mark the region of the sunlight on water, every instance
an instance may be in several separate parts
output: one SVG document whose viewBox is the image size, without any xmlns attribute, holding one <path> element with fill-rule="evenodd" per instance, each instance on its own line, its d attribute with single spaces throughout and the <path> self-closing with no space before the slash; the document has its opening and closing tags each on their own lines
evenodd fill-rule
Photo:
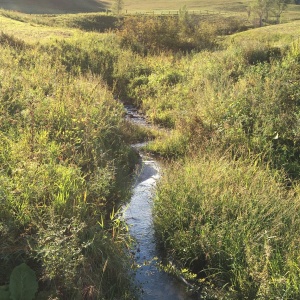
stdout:
<svg viewBox="0 0 300 300">
<path fill-rule="evenodd" d="M 141 293 L 140 299 L 144 300 L 174 300 L 195 299 L 188 295 L 186 286 L 178 279 L 174 278 L 158 268 L 159 257 L 159 253 L 156 247 L 152 215 L 153 197 L 155 190 L 157 180 L 160 175 L 159 170 L 159 166 L 157 162 L 142 155 L 142 163 L 134 185 L 131 200 L 124 213 L 124 217 L 130 228 L 130 232 L 132 236 L 136 241 L 135 249 L 133 249 L 136 263 L 139 267 L 134 275 L 135 282 L 140 289 Z M 133 121 L 141 125 L 146 122 L 135 111 L 129 112 Z M 134 148 L 139 149 L 142 144 L 133 145 Z"/>
</svg>

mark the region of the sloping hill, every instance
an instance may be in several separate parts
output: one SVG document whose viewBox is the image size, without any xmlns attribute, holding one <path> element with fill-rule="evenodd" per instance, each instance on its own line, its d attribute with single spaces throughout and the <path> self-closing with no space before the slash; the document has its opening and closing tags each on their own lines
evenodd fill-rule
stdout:
<svg viewBox="0 0 300 300">
<path fill-rule="evenodd" d="M 54 14 L 65 13 L 91 12 L 97 12 L 102 11 L 110 7 L 110 3 L 106 1 L 96 0 L 0 0 L 0 8 L 22 12 L 32 14 L 49 14 L 56 13 Z"/>
<path fill-rule="evenodd" d="M 233 35 L 229 36 L 225 39 L 225 43 L 228 45 L 234 41 L 236 43 L 241 45 L 245 44 L 246 45 L 252 43 L 253 47 L 268 41 L 269 44 L 276 47 L 284 47 L 294 41 L 300 39 L 300 20 L 287 23 L 269 26 L 259 27 L 261 28 L 256 28 L 246 31 L 237 33 Z M 257 42 L 257 45 L 253 44 Z"/>
</svg>

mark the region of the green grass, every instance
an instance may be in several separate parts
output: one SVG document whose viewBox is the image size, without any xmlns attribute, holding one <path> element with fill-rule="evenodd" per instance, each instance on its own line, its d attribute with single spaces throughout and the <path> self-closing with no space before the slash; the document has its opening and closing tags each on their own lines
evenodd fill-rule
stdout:
<svg viewBox="0 0 300 300">
<path fill-rule="evenodd" d="M 107 34 L 96 40 L 100 35 L 59 28 L 37 25 L 1 17 L 3 28 L 0 38 L 1 84 L 0 92 L 1 114 L 1 165 L 0 260 L 1 264 L 0 285 L 7 285 L 12 268 L 22 262 L 27 262 L 35 272 L 41 285 L 36 299 L 58 298 L 63 299 L 88 298 L 92 299 L 133 298 L 128 271 L 131 261 L 125 250 L 130 246 L 130 241 L 125 224 L 119 221 L 114 213 L 122 203 L 128 199 L 132 171 L 138 158 L 128 145 L 129 140 L 126 128 L 132 128 L 123 120 L 124 112 L 122 105 L 115 101 L 104 80 L 108 80 L 109 60 L 116 55 L 104 40 Z"/>
<path fill-rule="evenodd" d="M 110 11 L 113 1 L 107 1 L 103 2 L 99 1 L 87 1 L 85 4 L 80 2 L 80 9 L 76 9 L 77 2 L 70 5 L 70 2 L 66 0 L 61 2 L 54 7 L 52 7 L 51 1 L 40 1 L 32 6 L 32 4 L 17 0 L 14 8 L 8 3 L 3 3 L 1 8 L 24 12 L 30 12 L 32 14 L 36 14 L 35 18 L 45 21 L 57 21 L 58 24 L 63 24 L 63 19 L 67 24 L 70 20 L 70 18 L 73 18 L 78 27 L 84 18 L 86 22 L 90 22 L 91 28 L 94 26 L 97 27 L 101 22 L 100 29 L 107 28 L 103 21 L 99 21 L 98 15 L 99 16 L 103 15 L 103 11 Z M 199 1 L 186 0 L 149 1 L 131 0 L 124 3 L 123 13 L 134 14 L 138 13 L 173 14 L 178 14 L 178 11 L 185 6 L 190 13 L 203 14 L 218 14 L 220 13 L 229 16 L 238 16 L 247 20 L 247 8 L 250 2 L 246 0 L 240 1 L 227 0 L 223 1 L 216 0 L 212 1 L 203 0 Z M 293 5 L 291 4 L 283 15 L 283 22 L 300 19 L 299 10 L 299 5 Z M 106 20 L 106 24 L 111 24 L 109 17 Z M 70 13 L 79 15 L 69 17 Z M 92 13 L 89 15 L 83 15 L 87 12 Z M 94 22 L 98 18 L 98 25 Z M 44 16 L 39 15 L 37 15 L 42 12 Z M 98 7 L 99 2 L 102 7 Z"/>
<path fill-rule="evenodd" d="M 215 156 L 211 153 L 198 158 L 189 159 L 183 163 L 176 163 L 168 170 L 158 188 L 158 193 L 155 202 L 155 226 L 160 240 L 164 247 L 168 249 L 170 257 L 178 260 L 181 268 L 187 267 L 197 275 L 198 284 L 206 286 L 214 291 L 210 296 L 216 295 L 221 287 L 218 299 L 274 299 L 278 297 L 282 299 L 297 299 L 299 295 L 299 266 L 297 259 L 299 252 L 298 248 L 293 245 L 298 242 L 299 230 L 299 219 L 295 214 L 300 204 L 298 194 L 286 190 L 280 183 L 280 175 L 267 169 L 258 167 L 254 161 L 229 160 L 225 157 Z"/>
<path fill-rule="evenodd" d="M 41 30 L 42 26 L 41 25 L 53 27 L 68 28 L 75 28 L 84 30 L 89 31 L 98 31 L 102 32 L 113 29 L 117 26 L 118 20 L 115 16 L 109 15 L 106 13 L 88 13 L 66 14 L 58 14 L 36 15 L 30 15 L 22 13 L 11 11 L 4 10 L 0 10 L 0 14 L 6 18 L 18 21 L 25 23 L 28 23 L 32 26 L 38 26 Z M 8 28 L 8 20 L 1 19 L 2 25 Z"/>
<path fill-rule="evenodd" d="M 268 26 L 260 28 L 253 29 L 249 31 L 239 33 L 232 35 L 226 39 L 227 45 L 233 42 L 247 45 L 252 41 L 256 41 L 262 43 L 268 43 L 273 46 L 278 47 L 284 47 L 290 44 L 294 41 L 297 41 L 300 37 L 300 21 L 293 21 L 291 22 L 274 26 Z"/>
<path fill-rule="evenodd" d="M 51 40 L 58 39 L 64 39 L 69 37 L 73 37 L 76 33 L 76 30 L 58 28 L 41 25 L 34 23 L 30 23 L 30 20 L 24 22 L 23 20 L 15 20 L 2 15 L 1 14 L 0 19 L 1 29 L 4 33 L 12 35 L 17 38 L 19 38 L 29 43 L 35 43 L 39 41 Z"/>
<path fill-rule="evenodd" d="M 245 1 L 240 2 L 232 1 L 214 1 L 213 3 L 206 0 L 197 1 L 179 0 L 173 1 L 169 0 L 161 1 L 151 1 L 131 0 L 129 1 L 125 1 L 124 8 L 131 11 L 152 10 L 177 10 L 185 5 L 186 5 L 188 9 L 209 10 L 218 11 L 222 10 L 239 11 L 244 7 L 247 2 Z M 91 9 L 90 3 L 93 3 L 93 11 L 100 11 L 101 7 L 97 9 L 97 1 L 86 1 L 86 5 L 80 3 L 81 8 L 76 9 L 78 2 L 77 0 L 72 2 L 73 8 L 70 1 L 62 1 L 55 6 L 49 1 L 41 0 L 33 4 L 25 1 L 15 0 L 15 7 L 8 3 L 3 3 L 2 6 L 4 9 L 8 9 L 28 12 L 33 13 L 37 13 L 37 11 L 48 14 L 73 12 L 91 12 L 90 7 Z M 103 10 L 110 9 L 113 1 L 99 1 L 102 5 Z"/>
<path fill-rule="evenodd" d="M 121 87 L 125 87 L 125 94 L 143 109 L 150 120 L 170 129 L 161 138 L 150 144 L 146 149 L 171 160 L 183 159 L 173 167 L 168 164 L 156 200 L 156 229 L 162 244 L 171 256 L 181 262 L 180 267 L 187 268 L 196 273 L 200 284 L 205 282 L 208 290 L 215 292 L 220 286 L 224 289 L 218 296 L 230 299 L 275 299 L 278 295 L 284 299 L 299 298 L 297 250 L 292 247 L 285 249 L 285 244 L 297 243 L 299 221 L 295 212 L 299 204 L 298 190 L 299 174 L 299 58 L 298 21 L 290 23 L 260 28 L 225 36 L 215 35 L 216 43 L 204 50 L 187 53 L 177 52 L 171 47 L 164 53 L 164 40 L 157 46 L 159 50 L 141 57 L 126 51 L 126 58 L 118 63 L 116 77 Z M 215 22 L 216 29 L 213 34 L 225 31 L 227 23 Z M 142 45 L 157 35 L 148 30 L 151 34 Z M 138 47 L 132 47 L 133 52 L 140 53 Z M 130 30 L 125 30 L 125 35 L 131 36 Z"/>
<path fill-rule="evenodd" d="M 149 121 L 168 128 L 147 149 L 176 162 L 169 165 L 167 160 L 155 205 L 157 234 L 163 246 L 185 267 L 198 274 L 198 283 L 205 282 L 209 289 L 222 286 L 229 296 L 255 299 L 298 298 L 299 275 L 298 250 L 299 221 L 296 214 L 299 204 L 299 82 L 299 21 L 239 32 L 245 28 L 245 18 L 207 17 L 199 23 L 182 14 L 179 21 L 173 18 L 134 18 L 138 25 L 133 28 L 127 24 L 120 31 L 104 33 L 86 31 L 104 31 L 107 24 L 97 23 L 105 18 L 111 28 L 114 19 L 105 14 L 31 15 L 1 11 L 0 62 L 1 139 L 0 210 L 1 265 L 0 280 L 5 285 L 13 267 L 25 260 L 36 273 L 41 282 L 39 298 L 131 299 L 130 281 L 127 277 L 130 261 L 123 251 L 130 246 L 125 224 L 119 222 L 114 211 L 129 195 L 130 177 L 136 158 L 128 146 L 129 142 L 152 137 L 146 130 L 137 131 L 123 121 L 124 110 L 114 97 L 134 103 L 144 111 Z M 182 7 L 183 2 L 128 2 L 133 8 L 144 10 Z M 242 3 L 198 3 L 209 10 L 228 9 L 233 15 L 243 7 Z M 186 2 L 189 10 L 193 2 Z"/>
</svg>

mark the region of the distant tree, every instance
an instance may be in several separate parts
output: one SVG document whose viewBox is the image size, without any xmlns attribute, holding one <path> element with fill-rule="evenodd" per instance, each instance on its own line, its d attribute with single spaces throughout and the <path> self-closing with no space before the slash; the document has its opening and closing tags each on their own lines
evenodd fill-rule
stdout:
<svg viewBox="0 0 300 300">
<path fill-rule="evenodd" d="M 124 0 L 114 0 L 112 4 L 112 10 L 115 14 L 119 15 L 121 12 L 124 6 Z"/>
<path fill-rule="evenodd" d="M 248 5 L 246 8 L 248 19 L 250 18 L 252 10 L 251 5 Z"/>
<path fill-rule="evenodd" d="M 251 4 L 250 10 L 254 12 L 259 18 L 259 26 L 261 27 L 263 24 L 263 20 L 267 22 L 271 13 L 276 17 L 276 20 L 278 24 L 280 22 L 280 18 L 282 14 L 286 9 L 291 0 L 255 0 L 257 1 Z M 248 13 L 248 17 L 250 15 L 249 11 Z"/>
<path fill-rule="evenodd" d="M 280 19 L 282 14 L 286 9 L 288 5 L 290 2 L 290 0 L 273 0 L 272 11 L 274 15 L 276 18 L 277 23 L 280 23 Z"/>
<path fill-rule="evenodd" d="M 263 24 L 263 19 L 268 20 L 269 15 L 271 7 L 271 1 L 273 0 L 257 0 L 256 2 L 252 4 L 251 10 L 256 14 L 258 15 L 259 19 L 259 26 L 261 27 Z"/>
<path fill-rule="evenodd" d="M 186 5 L 183 6 L 183 7 L 179 9 L 179 28 L 182 34 L 186 35 L 190 33 L 192 29 L 192 21 L 188 12 Z"/>
</svg>

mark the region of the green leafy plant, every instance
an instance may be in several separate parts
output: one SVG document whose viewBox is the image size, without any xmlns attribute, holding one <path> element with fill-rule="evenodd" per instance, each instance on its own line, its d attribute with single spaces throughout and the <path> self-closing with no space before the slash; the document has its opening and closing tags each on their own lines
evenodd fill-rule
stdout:
<svg viewBox="0 0 300 300">
<path fill-rule="evenodd" d="M 8 289 L 8 286 L 1 286 L 0 289 L 0 299 L 3 300 L 9 300 L 10 298 L 10 293 Z"/>
<path fill-rule="evenodd" d="M 35 273 L 27 264 L 23 263 L 18 266 L 14 268 L 11 274 L 10 279 L 9 285 L 0 287 L 0 300 L 33 300 L 38 289 L 38 285 Z"/>
</svg>

